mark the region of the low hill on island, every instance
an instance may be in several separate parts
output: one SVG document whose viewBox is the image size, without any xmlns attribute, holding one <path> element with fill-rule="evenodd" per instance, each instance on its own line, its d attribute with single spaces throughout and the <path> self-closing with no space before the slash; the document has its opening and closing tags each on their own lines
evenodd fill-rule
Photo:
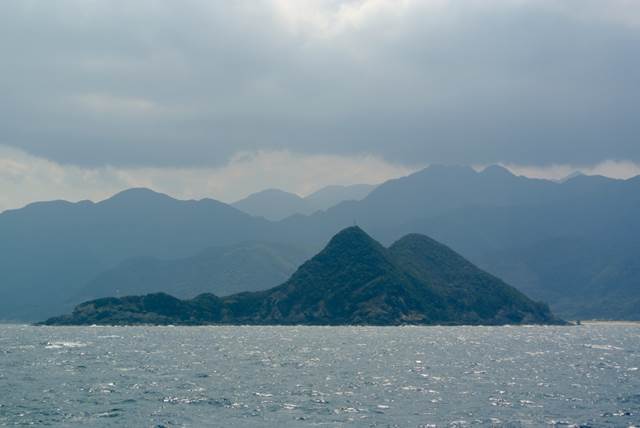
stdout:
<svg viewBox="0 0 640 428">
<path fill-rule="evenodd" d="M 354 226 L 337 233 L 320 253 L 306 262 L 283 285 L 261 292 L 245 292 L 226 297 L 204 294 L 190 300 L 181 300 L 163 293 L 117 298 L 102 298 L 78 305 L 72 314 L 49 319 L 43 324 L 64 325 L 108 324 L 115 325 L 140 324 L 170 324 L 195 325 L 199 324 L 348 325 L 456 324 L 541 324 L 562 322 L 553 316 L 546 304 L 535 302 L 499 279 L 481 270 L 447 247 L 423 235 L 407 235 L 386 249 L 358 227 Z"/>
</svg>

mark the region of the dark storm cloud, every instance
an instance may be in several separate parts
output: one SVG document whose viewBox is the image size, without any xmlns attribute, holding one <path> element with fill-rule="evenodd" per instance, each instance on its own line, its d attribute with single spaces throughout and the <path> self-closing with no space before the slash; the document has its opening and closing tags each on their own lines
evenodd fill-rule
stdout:
<svg viewBox="0 0 640 428">
<path fill-rule="evenodd" d="M 410 1 L 380 0 L 358 1 L 143 1 L 129 2 L 6 0 L 0 6 L 0 142 L 62 163 L 132 165 L 219 165 L 239 151 L 288 149 L 295 152 L 344 154 L 374 153 L 399 162 L 489 163 L 498 161 L 531 164 L 554 162 L 587 163 L 613 158 L 640 161 L 640 120 L 640 5 L 623 1 Z"/>
</svg>

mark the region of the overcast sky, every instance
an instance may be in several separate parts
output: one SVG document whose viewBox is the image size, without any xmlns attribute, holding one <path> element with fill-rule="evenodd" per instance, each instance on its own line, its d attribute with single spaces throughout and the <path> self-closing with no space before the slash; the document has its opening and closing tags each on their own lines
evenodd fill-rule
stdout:
<svg viewBox="0 0 640 428">
<path fill-rule="evenodd" d="M 0 210 L 38 199 L 100 197 L 133 184 L 142 184 L 180 196 L 209 196 L 231 201 L 263 187 L 280 187 L 303 194 L 329 183 L 379 182 L 432 163 L 483 165 L 501 162 L 532 175 L 577 169 L 605 170 L 617 177 L 639 172 L 640 149 L 640 2 L 632 0 L 464 0 L 183 0 L 179 1 L 61 0 L 52 1 L 2 0 L 0 4 Z"/>
</svg>

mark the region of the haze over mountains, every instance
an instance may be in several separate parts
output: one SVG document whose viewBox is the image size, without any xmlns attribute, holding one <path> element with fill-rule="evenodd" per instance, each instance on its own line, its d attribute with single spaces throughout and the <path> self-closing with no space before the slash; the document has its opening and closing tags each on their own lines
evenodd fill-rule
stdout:
<svg viewBox="0 0 640 428">
<path fill-rule="evenodd" d="M 503 279 L 536 300 L 546 301 L 560 317 L 631 319 L 640 319 L 640 224 L 640 177 L 625 180 L 579 175 L 561 183 L 515 176 L 502 167 L 491 167 L 479 173 L 468 167 L 432 166 L 414 174 L 381 184 L 360 201 L 348 201 L 310 215 L 297 215 L 275 222 L 252 216 L 228 205 L 212 200 L 180 201 L 147 190 L 137 189 L 121 193 L 104 202 L 45 202 L 0 214 L 0 270 L 3 274 L 0 290 L 0 319 L 38 320 L 65 311 L 77 302 L 69 301 L 100 274 L 131 258 L 150 257 L 165 259 L 189 258 L 209 247 L 254 242 L 294 245 L 310 252 L 318 251 L 337 231 L 356 222 L 384 244 L 389 244 L 407 233 L 422 233 L 448 245 L 480 267 Z"/>
<path fill-rule="evenodd" d="M 375 187 L 374 185 L 364 184 L 345 186 L 333 185 L 325 187 L 303 198 L 295 194 L 276 189 L 269 189 L 252 194 L 247 197 L 232 204 L 235 207 L 251 215 L 260 216 L 273 221 L 277 221 L 296 214 L 308 215 L 320 210 L 325 210 L 343 201 L 360 200 L 367 196 Z"/>
<path fill-rule="evenodd" d="M 165 259 L 189 257 L 209 247 L 252 241 L 262 234 L 269 223 L 264 219 L 252 217 L 226 204 L 212 200 L 181 201 L 144 189 L 133 189 L 118 194 L 107 200 L 97 203 L 86 201 L 75 203 L 57 201 L 32 204 L 22 209 L 6 211 L 0 214 L 0 270 L 3 274 L 0 295 L 0 319 L 35 319 L 43 314 L 52 313 L 73 304 L 69 300 L 80 292 L 84 285 L 100 273 L 131 257 L 155 257 Z"/>
<path fill-rule="evenodd" d="M 304 264 L 284 284 L 262 292 L 242 293 L 223 298 L 210 294 L 203 294 L 191 300 L 181 301 L 165 294 L 98 299 L 78 305 L 71 315 L 48 319 L 45 324 L 57 325 L 94 324 L 269 324 L 352 325 L 447 324 L 482 324 L 559 323 L 545 304 L 536 303 L 500 280 L 482 271 L 442 244 L 421 235 L 407 235 L 386 249 L 355 225 L 335 235 L 323 250 Z"/>
<path fill-rule="evenodd" d="M 213 293 L 220 296 L 246 291 L 257 291 L 273 287 L 285 281 L 311 254 L 305 249 L 286 244 L 276 244 L 260 242 L 245 242 L 243 243 L 209 248 L 191 257 L 167 260 L 148 257 L 133 258 L 124 261 L 114 268 L 103 272 L 83 287 L 74 300 L 88 300 L 93 298 L 164 292 L 183 299 L 192 298 L 203 293 Z"/>
</svg>

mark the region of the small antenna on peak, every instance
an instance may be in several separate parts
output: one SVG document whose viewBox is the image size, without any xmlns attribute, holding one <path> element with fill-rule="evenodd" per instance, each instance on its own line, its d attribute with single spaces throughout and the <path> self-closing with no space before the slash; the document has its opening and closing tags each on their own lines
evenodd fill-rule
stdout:
<svg viewBox="0 0 640 428">
<path fill-rule="evenodd" d="M 355 218 L 353 221 L 353 225 L 356 226 L 357 226 L 357 222 Z"/>
</svg>

